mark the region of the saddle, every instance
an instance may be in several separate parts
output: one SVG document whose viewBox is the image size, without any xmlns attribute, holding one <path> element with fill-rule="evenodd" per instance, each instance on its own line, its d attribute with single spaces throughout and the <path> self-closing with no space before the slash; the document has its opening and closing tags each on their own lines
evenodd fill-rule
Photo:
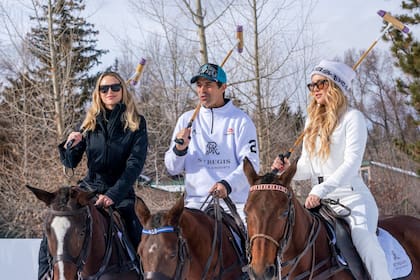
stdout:
<svg viewBox="0 0 420 280">
<path fill-rule="evenodd" d="M 309 211 L 314 215 L 318 216 L 322 222 L 326 224 L 328 235 L 331 242 L 331 248 L 332 254 L 335 258 L 338 266 L 345 267 L 352 272 L 355 279 L 365 280 L 369 280 L 367 271 L 356 249 L 353 244 L 349 226 L 343 218 L 349 215 L 351 210 L 342 205 L 347 211 L 349 211 L 347 215 L 339 215 L 331 208 L 329 204 L 338 204 L 338 201 L 327 199 L 323 199 L 320 206 Z"/>
<path fill-rule="evenodd" d="M 352 242 L 350 230 L 349 226 L 344 219 L 347 215 L 339 215 L 328 205 L 333 204 L 339 204 L 338 200 L 322 199 L 320 207 L 314 209 L 311 213 L 319 217 L 326 225 L 329 238 L 332 244 L 332 253 L 336 260 L 339 266 L 343 266 L 350 271 L 356 279 L 369 279 L 367 270 Z M 388 269 L 391 268 L 390 272 L 393 279 L 404 279 L 410 275 L 412 271 L 412 264 L 410 259 L 405 250 L 397 240 L 392 235 L 382 228 L 377 228 L 377 234 L 379 243 L 384 251 L 387 259 Z M 351 210 L 340 204 L 344 208 L 350 213 Z"/>
<path fill-rule="evenodd" d="M 136 270 L 139 275 L 142 275 L 139 265 L 140 262 L 136 251 L 128 237 L 124 223 L 118 211 L 114 211 L 111 207 L 107 209 L 101 208 L 98 209 L 100 213 L 106 217 L 109 221 L 110 228 L 108 230 L 107 241 L 109 237 L 117 242 L 115 242 L 116 245 L 119 263 L 110 269 L 131 270 Z M 129 260 L 127 262 L 127 256 Z M 112 243 L 111 240 L 108 242 Z M 108 248 L 107 251 L 108 254 Z"/>
</svg>

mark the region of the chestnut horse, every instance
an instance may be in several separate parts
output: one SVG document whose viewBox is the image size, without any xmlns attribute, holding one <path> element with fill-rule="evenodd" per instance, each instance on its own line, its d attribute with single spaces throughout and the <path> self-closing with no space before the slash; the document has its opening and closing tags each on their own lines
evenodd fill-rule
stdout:
<svg viewBox="0 0 420 280">
<path fill-rule="evenodd" d="M 201 210 L 184 208 L 184 199 L 182 195 L 171 209 L 160 211 L 152 215 L 150 211 L 141 198 L 137 197 L 136 204 L 136 213 L 144 227 L 142 237 L 138 249 L 144 272 L 144 279 L 160 279 L 164 280 L 171 279 L 177 280 L 212 279 L 240 279 L 247 276 L 241 270 L 245 262 L 241 260 L 234 248 L 232 234 L 224 224 Z"/>
<path fill-rule="evenodd" d="M 47 238 L 49 254 L 52 258 L 53 270 L 53 279 L 89 279 L 112 280 L 122 279 L 133 280 L 142 278 L 136 271 L 135 262 L 131 261 L 118 239 L 119 233 L 115 230 L 112 219 L 102 214 L 94 205 L 92 199 L 96 194 L 84 191 L 77 187 L 62 187 L 54 192 L 49 192 L 33 187 L 27 186 L 39 200 L 43 201 L 48 207 L 45 222 L 45 234 Z"/>
<path fill-rule="evenodd" d="M 332 252 L 326 226 L 320 219 L 310 213 L 296 198 L 292 189 L 289 185 L 296 171 L 296 160 L 281 176 L 270 173 L 260 176 L 256 173 L 251 163 L 245 158 L 244 167 L 245 173 L 251 186 L 249 195 L 244 210 L 247 217 L 248 235 L 248 256 L 249 260 L 248 272 L 251 279 L 335 279 L 339 280 L 354 279 L 347 266 L 337 264 L 336 257 L 332 257 Z M 406 279 L 420 279 L 420 220 L 409 216 L 395 216 L 379 221 L 379 226 L 386 230 L 400 242 L 411 260 L 412 268 L 410 275 Z M 363 276 L 368 279 L 367 275 Z"/>
</svg>

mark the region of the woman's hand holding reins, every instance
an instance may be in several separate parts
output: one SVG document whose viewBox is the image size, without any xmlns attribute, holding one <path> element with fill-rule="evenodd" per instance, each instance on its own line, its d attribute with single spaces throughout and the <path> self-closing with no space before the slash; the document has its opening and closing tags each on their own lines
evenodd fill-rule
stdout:
<svg viewBox="0 0 420 280">
<path fill-rule="evenodd" d="M 99 194 L 97 201 L 95 202 L 95 206 L 101 206 L 105 208 L 107 208 L 112 205 L 114 204 L 113 200 L 107 196 L 102 194 Z"/>
<path fill-rule="evenodd" d="M 305 201 L 305 206 L 307 209 L 311 209 L 316 207 L 320 205 L 320 197 L 316 196 L 318 195 L 309 194 Z"/>
</svg>

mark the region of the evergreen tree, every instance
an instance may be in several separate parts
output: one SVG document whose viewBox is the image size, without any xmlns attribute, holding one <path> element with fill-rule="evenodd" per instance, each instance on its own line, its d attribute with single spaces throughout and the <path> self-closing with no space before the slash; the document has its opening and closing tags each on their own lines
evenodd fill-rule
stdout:
<svg viewBox="0 0 420 280">
<path fill-rule="evenodd" d="M 90 73 L 93 66 L 99 64 L 99 59 L 105 51 L 96 49 L 96 36 L 98 32 L 80 16 L 85 7 L 82 0 L 43 0 L 34 2 L 34 17 L 30 17 L 33 28 L 25 37 L 23 46 L 15 65 L 9 65 L 8 76 L 1 87 L 0 116 L 2 129 L 0 129 L 0 153 L 2 160 L 0 171 L 0 196 L 11 199 L 4 200 L 0 206 L 0 211 L 4 214 L 0 219 L 0 237 L 39 237 L 42 230 L 42 219 L 33 197 L 24 189 L 25 183 L 51 190 L 62 184 L 69 184 L 69 177 L 64 177 L 56 145 L 78 124 L 85 115 L 85 102 L 92 92 L 98 73 Z M 74 179 L 80 179 L 83 175 L 83 165 L 76 172 Z M 25 65 L 20 70 L 20 61 Z"/>
<path fill-rule="evenodd" d="M 417 132 L 417 136 L 413 139 L 419 139 L 418 132 L 419 119 L 420 109 L 420 43 L 419 38 L 414 38 L 412 32 L 411 32 L 406 35 L 394 27 L 390 32 L 392 44 L 391 50 L 394 57 L 397 59 L 396 66 L 399 67 L 406 76 L 398 79 L 397 82 L 397 87 L 399 91 L 411 97 L 411 104 L 415 109 L 417 114 L 408 120 L 407 125 L 413 126 Z M 402 8 L 408 12 L 405 14 L 395 16 L 398 20 L 410 27 L 420 24 L 420 2 L 417 0 L 408 0 L 406 1 L 402 1 Z M 405 152 L 413 157 L 418 162 L 420 162 L 420 140 L 416 140 L 408 142 L 397 140 L 394 142 Z"/>
<path fill-rule="evenodd" d="M 48 94 L 53 97 L 55 103 L 58 99 L 62 115 L 54 117 L 57 122 L 61 119 L 63 125 L 74 129 L 74 124 L 79 122 L 83 115 L 83 105 L 90 96 L 97 75 L 92 76 L 88 71 L 100 63 L 99 58 L 108 51 L 96 49 L 97 36 L 98 32 L 93 25 L 80 16 L 85 8 L 84 0 L 69 0 L 55 1 L 47 0 L 41 7 L 41 12 L 36 16 L 30 18 L 32 22 L 36 23 L 27 36 L 30 52 L 38 59 L 38 63 L 30 67 L 29 72 L 33 79 L 41 81 L 51 81 L 41 88 L 40 95 Z M 65 133 L 65 129 L 62 131 L 58 131 L 58 135 Z M 47 104 L 52 105 L 52 101 Z M 53 87 L 56 82 L 56 88 Z M 56 91 L 55 95 L 52 91 Z"/>
<path fill-rule="evenodd" d="M 410 77 L 407 79 L 398 79 L 398 89 L 404 93 L 411 95 L 411 101 L 418 114 L 420 111 L 420 43 L 419 38 L 414 38 L 412 32 L 410 32 L 406 35 L 397 29 L 394 28 L 390 31 L 392 43 L 392 47 L 391 48 L 393 56 L 397 58 L 397 62 L 396 66 L 400 68 L 403 72 Z M 417 0 L 409 0 L 407 1 L 402 1 L 402 9 L 407 10 L 407 14 L 394 16 L 399 20 L 408 26 L 413 27 L 418 24 L 420 24 L 420 2 Z"/>
</svg>

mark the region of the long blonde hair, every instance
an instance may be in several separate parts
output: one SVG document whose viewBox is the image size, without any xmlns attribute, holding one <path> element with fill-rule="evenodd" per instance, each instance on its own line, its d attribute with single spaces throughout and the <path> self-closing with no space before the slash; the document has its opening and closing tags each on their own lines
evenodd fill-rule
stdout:
<svg viewBox="0 0 420 280">
<path fill-rule="evenodd" d="M 132 94 L 129 92 L 125 82 L 118 73 L 112 72 L 105 72 L 101 74 L 96 83 L 95 88 L 92 94 L 92 103 L 90 107 L 87 112 L 86 116 L 82 124 L 82 129 L 85 131 L 94 131 L 96 126 L 96 117 L 101 113 L 105 115 L 106 110 L 104 105 L 101 100 L 100 96 L 99 87 L 100 83 L 105 76 L 111 76 L 119 80 L 121 84 L 122 88 L 122 98 L 121 103 L 125 104 L 126 108 L 125 112 L 123 114 L 124 129 L 129 129 L 132 131 L 138 130 L 140 122 L 140 117 L 137 108 L 136 108 Z"/>
<path fill-rule="evenodd" d="M 326 101 L 324 105 L 318 104 L 313 97 L 307 109 L 309 122 L 305 130 L 305 147 L 308 151 L 311 158 L 316 155 L 324 160 L 327 159 L 330 154 L 331 135 L 336 127 L 342 114 L 346 111 L 348 104 L 347 98 L 339 87 L 330 79 L 326 77 L 328 81 L 328 85 L 326 97 Z M 316 151 L 316 140 L 319 135 L 320 141 L 320 147 L 318 151 Z"/>
</svg>

